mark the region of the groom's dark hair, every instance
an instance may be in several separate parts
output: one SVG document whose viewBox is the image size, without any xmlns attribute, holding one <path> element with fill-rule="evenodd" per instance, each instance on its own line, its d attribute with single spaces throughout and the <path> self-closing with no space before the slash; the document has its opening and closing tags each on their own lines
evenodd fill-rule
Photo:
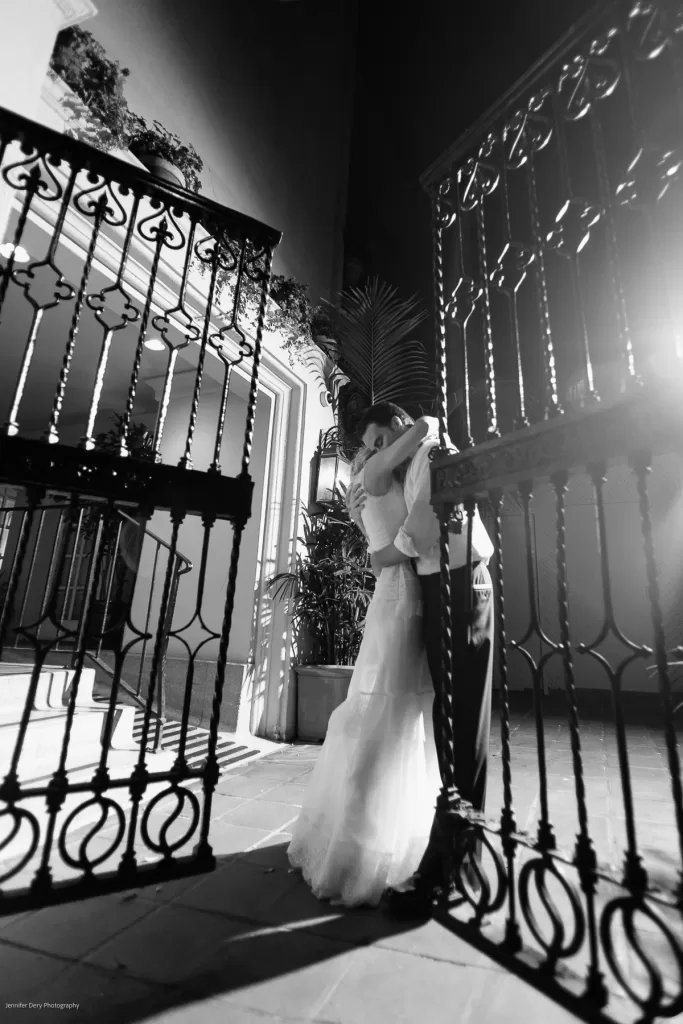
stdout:
<svg viewBox="0 0 683 1024">
<path fill-rule="evenodd" d="M 403 408 L 392 402 L 380 402 L 371 406 L 363 412 L 358 422 L 356 429 L 357 434 L 361 439 L 371 424 L 382 427 L 390 427 L 393 417 L 399 418 L 403 425 L 408 426 L 413 424 L 414 420 Z"/>
</svg>

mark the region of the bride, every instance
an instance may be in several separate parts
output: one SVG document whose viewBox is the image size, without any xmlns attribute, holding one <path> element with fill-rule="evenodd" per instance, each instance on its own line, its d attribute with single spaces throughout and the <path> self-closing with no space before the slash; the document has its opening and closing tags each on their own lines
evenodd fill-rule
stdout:
<svg viewBox="0 0 683 1024">
<path fill-rule="evenodd" d="M 345 702 L 333 712 L 320 756 L 310 780 L 288 852 L 291 864 L 300 870 L 316 897 L 344 906 L 377 905 L 386 888 L 399 888 L 416 872 L 428 841 L 440 782 L 432 724 L 433 688 L 421 639 L 421 598 L 418 580 L 408 560 L 381 570 L 367 614 L 363 638 Z M 431 428 L 424 417 L 387 448 L 377 452 L 365 448 L 354 461 L 353 478 L 361 481 L 368 496 L 362 515 L 370 552 L 391 544 L 407 515 L 402 486 L 395 475 L 400 465 L 415 453 Z"/>
</svg>

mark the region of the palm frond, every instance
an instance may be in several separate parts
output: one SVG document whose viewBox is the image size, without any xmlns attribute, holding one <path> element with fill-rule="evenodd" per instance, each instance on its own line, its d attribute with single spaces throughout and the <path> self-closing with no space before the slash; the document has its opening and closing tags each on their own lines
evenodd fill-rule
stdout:
<svg viewBox="0 0 683 1024">
<path fill-rule="evenodd" d="M 369 405 L 381 401 L 414 402 L 423 397 L 432 398 L 434 387 L 433 364 L 422 343 L 410 336 L 427 315 L 419 306 L 415 298 L 402 300 L 397 297 L 397 289 L 375 279 L 362 289 L 352 288 L 340 294 L 340 305 L 335 320 L 343 367 Z"/>
</svg>

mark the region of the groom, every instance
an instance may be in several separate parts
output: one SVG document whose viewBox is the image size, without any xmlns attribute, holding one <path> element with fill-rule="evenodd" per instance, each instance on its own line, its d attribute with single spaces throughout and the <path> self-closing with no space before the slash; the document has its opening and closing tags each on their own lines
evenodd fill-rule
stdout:
<svg viewBox="0 0 683 1024">
<path fill-rule="evenodd" d="M 479 513 L 475 512 L 472 531 L 472 571 L 470 591 L 467 566 L 467 516 L 461 534 L 449 534 L 451 592 L 453 612 L 452 654 L 453 658 L 453 711 L 455 782 L 461 797 L 478 810 L 484 810 L 491 711 L 493 616 L 492 586 L 487 564 L 494 550 Z M 393 543 L 371 555 L 373 569 L 380 569 L 412 558 L 418 574 L 423 597 L 423 638 L 434 688 L 433 721 L 440 762 L 442 742 L 442 680 L 439 522 L 431 504 L 430 451 L 439 445 L 437 421 L 408 465 L 404 486 L 408 515 Z M 388 906 L 393 913 L 428 913 L 434 886 L 440 882 L 441 856 L 438 846 L 438 827 L 435 819 L 429 844 L 411 890 L 390 892 Z M 366 446 L 379 450 L 394 443 L 414 422 L 404 410 L 391 402 L 373 404 L 362 416 L 357 430 Z M 347 502 L 351 516 L 357 521 L 367 496 L 358 483 L 349 490 Z"/>
</svg>

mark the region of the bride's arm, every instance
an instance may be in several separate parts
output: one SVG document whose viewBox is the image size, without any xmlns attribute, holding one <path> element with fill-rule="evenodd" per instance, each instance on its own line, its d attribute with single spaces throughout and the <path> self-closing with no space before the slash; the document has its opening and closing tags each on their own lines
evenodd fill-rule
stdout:
<svg viewBox="0 0 683 1024">
<path fill-rule="evenodd" d="M 392 444 L 376 453 L 367 463 L 365 469 L 365 479 L 366 489 L 378 490 L 383 493 L 388 488 L 393 471 L 416 452 L 422 442 L 432 429 L 429 417 L 421 417 Z"/>
</svg>

